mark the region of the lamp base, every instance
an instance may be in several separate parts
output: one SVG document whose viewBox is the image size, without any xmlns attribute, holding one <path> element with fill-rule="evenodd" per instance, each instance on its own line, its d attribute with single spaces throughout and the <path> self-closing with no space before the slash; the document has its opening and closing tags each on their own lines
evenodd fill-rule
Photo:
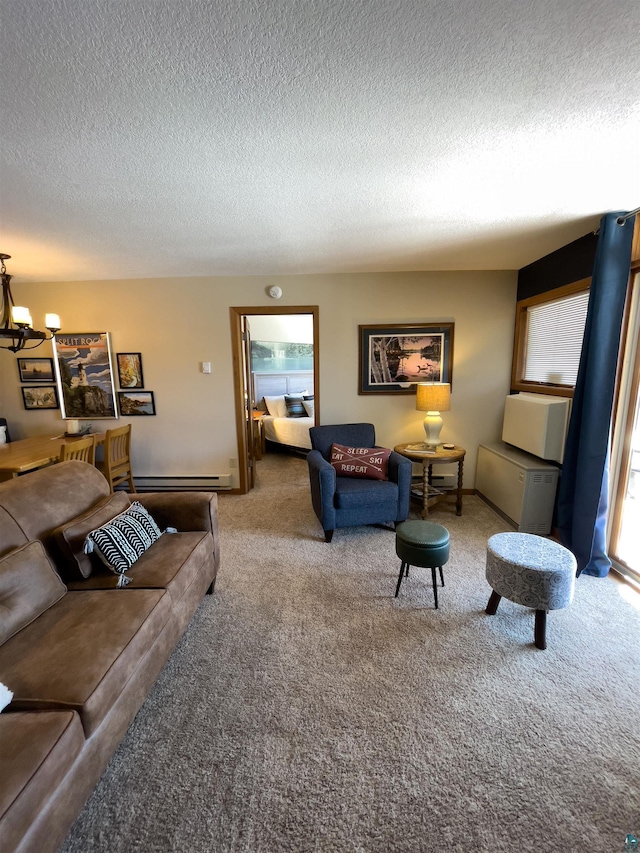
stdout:
<svg viewBox="0 0 640 853">
<path fill-rule="evenodd" d="M 440 434 L 443 422 L 439 412 L 431 411 L 426 414 L 423 423 L 425 431 L 427 447 L 436 449 L 440 444 Z"/>
</svg>

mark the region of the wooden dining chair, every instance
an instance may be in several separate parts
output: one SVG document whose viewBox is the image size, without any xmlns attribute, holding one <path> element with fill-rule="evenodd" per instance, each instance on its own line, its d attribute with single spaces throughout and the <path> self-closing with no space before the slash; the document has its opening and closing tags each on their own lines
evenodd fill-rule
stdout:
<svg viewBox="0 0 640 853">
<path fill-rule="evenodd" d="M 60 461 L 75 460 L 80 460 L 95 465 L 95 434 L 84 438 L 70 440 L 63 443 L 61 447 Z"/>
<path fill-rule="evenodd" d="M 129 492 L 136 492 L 131 468 L 130 453 L 131 424 L 125 426 L 106 431 L 104 443 L 104 462 L 98 465 L 109 483 L 112 493 L 117 485 L 128 482 Z"/>
</svg>

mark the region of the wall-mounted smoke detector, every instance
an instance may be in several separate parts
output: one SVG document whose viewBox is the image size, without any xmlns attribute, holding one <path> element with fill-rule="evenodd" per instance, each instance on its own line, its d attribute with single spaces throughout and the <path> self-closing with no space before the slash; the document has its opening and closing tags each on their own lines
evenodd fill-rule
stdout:
<svg viewBox="0 0 640 853">
<path fill-rule="evenodd" d="M 268 289 L 268 294 L 271 298 L 278 299 L 282 296 L 282 289 L 277 286 L 273 286 Z"/>
</svg>

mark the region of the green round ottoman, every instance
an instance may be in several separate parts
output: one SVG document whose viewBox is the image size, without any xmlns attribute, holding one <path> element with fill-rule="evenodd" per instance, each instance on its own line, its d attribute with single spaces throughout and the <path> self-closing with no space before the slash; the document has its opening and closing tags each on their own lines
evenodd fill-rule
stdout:
<svg viewBox="0 0 640 853">
<path fill-rule="evenodd" d="M 396 554 L 401 560 L 401 566 L 394 597 L 398 596 L 403 577 L 408 576 L 410 566 L 431 568 L 434 594 L 435 609 L 438 609 L 436 569 L 439 569 L 441 583 L 444 587 L 443 572 L 442 568 L 449 558 L 449 533 L 445 527 L 436 523 L 419 520 L 401 522 L 396 528 Z"/>
</svg>

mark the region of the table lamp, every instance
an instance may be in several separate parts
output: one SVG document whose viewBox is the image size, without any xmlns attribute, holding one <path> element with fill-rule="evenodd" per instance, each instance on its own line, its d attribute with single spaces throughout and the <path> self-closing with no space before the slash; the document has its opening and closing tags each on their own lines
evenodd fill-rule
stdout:
<svg viewBox="0 0 640 853">
<path fill-rule="evenodd" d="M 416 409 L 427 413 L 424 419 L 424 425 L 427 447 L 436 448 L 440 443 L 440 433 L 443 422 L 439 412 L 450 410 L 450 383 L 419 383 L 417 386 Z"/>
</svg>

